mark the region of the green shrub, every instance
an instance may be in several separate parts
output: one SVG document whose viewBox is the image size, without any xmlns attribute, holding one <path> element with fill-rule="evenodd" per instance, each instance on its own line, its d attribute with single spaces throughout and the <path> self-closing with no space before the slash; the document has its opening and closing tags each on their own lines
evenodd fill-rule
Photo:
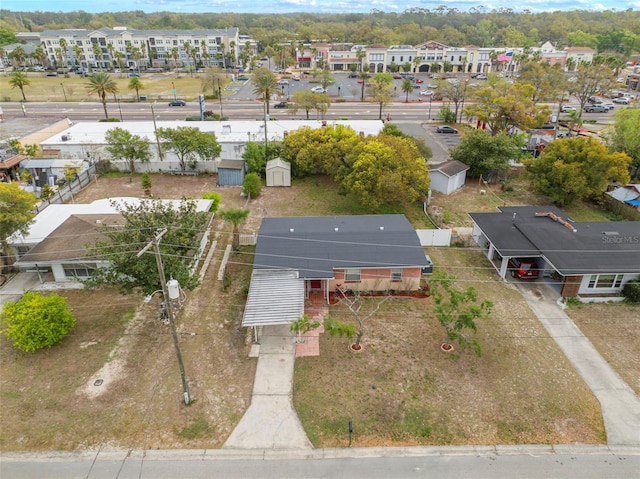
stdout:
<svg viewBox="0 0 640 479">
<path fill-rule="evenodd" d="M 10 339 L 17 348 L 26 352 L 34 352 L 40 349 L 51 346 L 61 341 L 75 326 L 75 318 L 65 299 L 54 293 L 47 296 L 34 292 L 27 292 L 16 302 L 6 303 L 0 316 L 3 328 L 0 332 Z"/>
<path fill-rule="evenodd" d="M 640 280 L 631 280 L 625 284 L 623 288 L 622 293 L 626 300 L 635 303 L 640 303 Z"/>
<path fill-rule="evenodd" d="M 217 192 L 206 192 L 202 194 L 202 199 L 208 199 L 213 200 L 212 206 L 210 207 L 209 211 L 213 213 L 217 212 L 218 209 L 221 202 L 221 197 L 219 193 Z"/>
<path fill-rule="evenodd" d="M 243 192 L 252 198 L 258 197 L 261 191 L 262 185 L 260 176 L 256 173 L 248 173 L 245 177 L 243 183 Z"/>
</svg>

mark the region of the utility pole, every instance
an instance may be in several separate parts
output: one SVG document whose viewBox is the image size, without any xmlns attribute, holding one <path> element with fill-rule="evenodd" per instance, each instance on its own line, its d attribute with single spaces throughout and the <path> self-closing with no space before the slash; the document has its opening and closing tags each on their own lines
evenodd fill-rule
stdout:
<svg viewBox="0 0 640 479">
<path fill-rule="evenodd" d="M 161 257 L 159 249 L 159 244 L 162 237 L 167 231 L 166 227 L 137 254 L 138 258 L 153 246 L 163 297 L 167 311 L 171 333 L 175 349 L 181 376 L 185 404 L 189 406 L 190 400 L 189 389 L 182 357 L 178 342 L 178 338 L 175 325 L 172 305 L 169 296 Z"/>
</svg>

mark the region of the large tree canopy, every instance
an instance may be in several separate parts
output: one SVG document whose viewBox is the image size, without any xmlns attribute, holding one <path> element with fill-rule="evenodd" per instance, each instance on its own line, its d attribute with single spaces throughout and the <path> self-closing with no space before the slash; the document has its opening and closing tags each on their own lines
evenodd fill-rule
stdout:
<svg viewBox="0 0 640 479">
<path fill-rule="evenodd" d="M 166 149 L 174 152 L 178 158 L 181 170 L 186 170 L 187 165 L 195 169 L 198 161 L 213 161 L 221 152 L 222 148 L 217 141 L 215 134 L 208 132 L 203 132 L 195 127 L 179 127 L 175 128 L 157 128 L 157 136 L 164 141 L 163 145 Z"/>
<path fill-rule="evenodd" d="M 469 166 L 469 176 L 474 177 L 478 177 L 482 175 L 486 177 L 493 172 L 503 172 L 508 170 L 510 160 L 518 158 L 521 153 L 517 139 L 503 132 L 497 134 L 492 136 L 488 131 L 479 129 L 471 130 L 464 136 L 459 144 L 451 150 L 450 154 L 452 159 L 460 161 Z"/>
<path fill-rule="evenodd" d="M 635 178 L 640 177 L 640 109 L 622 109 L 616 112 L 614 116 L 614 123 L 612 131 L 608 134 L 607 139 L 608 146 L 614 151 L 627 153 L 632 159 L 631 165 L 632 169 L 632 173 Z"/>
<path fill-rule="evenodd" d="M 605 191 L 609 181 L 615 181 L 621 184 L 626 184 L 629 180 L 629 174 L 628 170 L 631 159 L 627 154 L 618 152 L 610 153 L 603 144 L 596 140 L 589 138 L 579 137 L 558 140 L 551 142 L 537 159 L 526 162 L 529 171 L 531 172 L 535 189 L 539 192 L 549 196 L 559 205 L 568 205 L 574 201 L 590 197 L 597 198 Z"/>
<path fill-rule="evenodd" d="M 136 162 L 148 162 L 151 157 L 149 143 L 147 139 L 133 134 L 127 130 L 122 128 L 117 127 L 107 131 L 105 135 L 105 139 L 107 143 L 106 150 L 114 159 L 122 159 L 127 161 L 129 165 L 129 170 L 132 175 L 135 171 L 135 166 Z"/>
<path fill-rule="evenodd" d="M 351 170 L 342 181 L 342 185 L 351 193 L 357 196 L 365 208 L 376 211 L 382 204 L 422 201 L 426 199 L 430 183 L 429 173 L 427 163 L 413 142 L 404 138 L 382 134 L 375 137 L 369 137 L 354 149 L 348 156 L 347 162 L 351 165 Z"/>
<path fill-rule="evenodd" d="M 128 293 L 138 289 L 147 295 L 161 289 L 155 258 L 152 252 L 147 252 L 138 258 L 137 254 L 162 228 L 168 228 L 160 243 L 160 248 L 166 277 L 176 279 L 184 289 L 193 289 L 198 283 L 197 278 L 191 275 L 190 269 L 193 265 L 194 255 L 199 246 L 201 236 L 206 226 L 208 213 L 196 211 L 196 202 L 183 199 L 177 208 L 158 200 L 145 200 L 136 205 L 116 204 L 116 208 L 125 220 L 124 226 L 119 228 L 103 226 L 100 231 L 106 238 L 86 247 L 91 255 L 111 262 L 111 268 L 98 268 L 87 282 L 88 286 L 98 286 L 104 284 L 115 285 L 121 292 Z"/>
<path fill-rule="evenodd" d="M 36 214 L 35 207 L 36 198 L 33 193 L 22 190 L 16 182 L 10 183 L 0 182 L 0 250 L 1 255 L 0 262 L 0 272 L 7 257 L 7 241 L 8 237 L 17 232 L 26 234 L 31 223 Z"/>
<path fill-rule="evenodd" d="M 475 117 L 481 122 L 486 123 L 492 133 L 508 132 L 514 127 L 525 131 L 541 125 L 548 119 L 551 110 L 545 105 L 536 105 L 533 99 L 534 95 L 534 87 L 528 84 L 518 83 L 512 84 L 494 75 L 490 75 L 486 85 L 477 88 L 472 92 L 474 103 L 464 108 L 464 113 L 469 117 Z"/>
</svg>

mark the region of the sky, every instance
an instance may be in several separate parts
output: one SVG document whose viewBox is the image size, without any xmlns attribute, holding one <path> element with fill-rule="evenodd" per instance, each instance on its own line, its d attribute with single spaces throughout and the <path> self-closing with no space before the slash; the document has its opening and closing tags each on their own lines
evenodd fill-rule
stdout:
<svg viewBox="0 0 640 479">
<path fill-rule="evenodd" d="M 111 0 L 107 1 L 61 0 L 54 2 L 50 0 L 0 0 L 0 8 L 15 11 L 67 11 L 82 10 L 92 13 L 110 11 L 120 11 L 141 10 L 148 13 L 162 11 L 193 13 L 209 12 L 218 13 L 226 12 L 263 14 L 303 12 L 314 13 L 367 13 L 374 9 L 389 12 L 402 12 L 411 8 L 421 8 L 433 10 L 442 5 L 464 11 L 474 8 L 481 11 L 489 11 L 504 8 L 510 8 L 516 11 L 528 10 L 534 12 L 561 10 L 590 10 L 597 11 L 608 10 L 623 11 L 630 8 L 634 10 L 640 9 L 640 0 L 520 0 L 516 3 L 511 0 L 490 0 L 484 4 L 476 0 L 296 0 L 203 0 Z"/>
</svg>

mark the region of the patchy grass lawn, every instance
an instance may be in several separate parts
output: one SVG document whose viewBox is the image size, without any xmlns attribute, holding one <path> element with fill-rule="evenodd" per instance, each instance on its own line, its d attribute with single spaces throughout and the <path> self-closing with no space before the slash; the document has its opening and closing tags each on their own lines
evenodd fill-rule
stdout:
<svg viewBox="0 0 640 479">
<path fill-rule="evenodd" d="M 500 206 L 549 205 L 553 203 L 549 198 L 537 194 L 533 191 L 529 180 L 524 175 L 510 179 L 508 191 L 503 190 L 502 185 L 490 184 L 479 184 L 478 178 L 467 178 L 465 187 L 449 195 L 433 192 L 432 201 L 429 207 L 429 213 L 440 226 L 447 227 L 469 227 L 473 225 L 468 213 L 476 212 L 497 212 Z M 611 217 L 610 213 L 598 206 L 588 202 L 579 201 L 572 205 L 560 208 L 572 219 L 576 221 L 609 221 Z"/>
<path fill-rule="evenodd" d="M 348 442 L 347 425 L 350 420 L 354 425 L 354 446 L 436 444 L 605 443 L 605 433 L 598 402 L 524 302 L 516 290 L 499 281 L 481 254 L 461 249 L 430 249 L 430 254 L 436 265 L 456 273 L 461 287 L 473 285 L 481 298 L 490 298 L 495 304 L 491 320 L 480 321 L 478 335 L 483 347 L 483 355 L 480 359 L 469 350 L 444 353 L 439 349 L 445 334 L 432 314 L 432 299 L 397 298 L 385 303 L 379 313 L 369 321 L 363 341 L 364 349 L 359 353 L 349 352 L 347 339 L 322 335 L 320 345 L 321 357 L 297 359 L 295 368 L 294 403 L 311 441 L 318 447 L 343 447 Z M 331 308 L 331 314 L 342 320 L 349 320 L 351 313 L 339 306 Z"/>
<path fill-rule="evenodd" d="M 640 328 L 640 305 L 636 305 L 624 303 L 593 303 L 569 307 L 565 311 L 605 359 L 628 385 L 634 390 L 636 394 L 640 395 L 640 336 L 638 332 Z"/>
</svg>

